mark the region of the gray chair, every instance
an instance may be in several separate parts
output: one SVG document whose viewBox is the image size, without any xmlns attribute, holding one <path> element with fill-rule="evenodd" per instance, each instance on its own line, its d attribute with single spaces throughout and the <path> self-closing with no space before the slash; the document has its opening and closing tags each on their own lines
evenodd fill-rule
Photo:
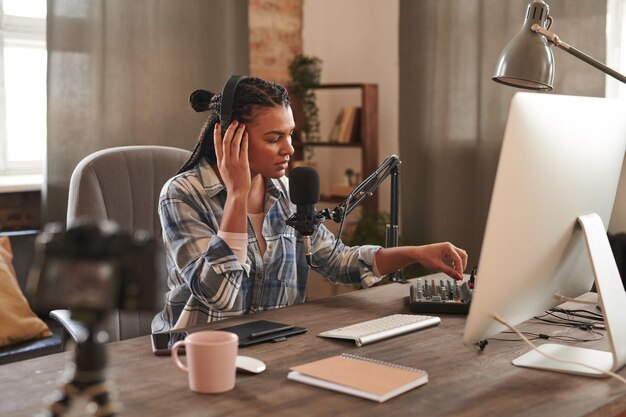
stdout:
<svg viewBox="0 0 626 417">
<path fill-rule="evenodd" d="M 162 187 L 166 181 L 174 175 L 190 156 L 190 151 L 171 147 L 159 146 L 124 146 L 100 150 L 86 157 L 77 165 L 70 179 L 67 219 L 67 226 L 70 227 L 80 221 L 95 222 L 106 220 L 115 221 L 121 229 L 133 232 L 141 230 L 151 233 L 160 245 L 161 241 L 161 227 L 157 211 L 158 198 Z M 149 334 L 151 321 L 155 312 L 112 311 L 102 326 L 109 334 L 109 342 Z M 54 310 L 50 315 L 60 321 L 75 340 L 81 327 L 74 327 L 67 310 Z M 165 267 L 165 260 L 161 251 L 157 264 Z M 154 283 L 159 287 L 165 288 L 165 283 Z"/>
</svg>

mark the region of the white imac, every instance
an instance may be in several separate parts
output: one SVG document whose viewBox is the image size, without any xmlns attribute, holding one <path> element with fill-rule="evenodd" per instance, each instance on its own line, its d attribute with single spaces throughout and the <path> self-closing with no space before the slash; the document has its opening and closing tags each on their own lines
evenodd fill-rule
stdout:
<svg viewBox="0 0 626 417">
<path fill-rule="evenodd" d="M 606 234 L 626 149 L 626 101 L 597 98 L 531 93 L 516 93 L 511 102 L 478 267 L 477 280 L 463 338 L 465 344 L 472 344 L 493 336 L 507 328 L 493 318 L 496 314 L 515 326 L 563 302 L 559 296 L 576 297 L 590 290 L 595 280 L 599 303 L 604 313 L 610 352 L 554 344 L 544 344 L 539 348 L 553 356 L 585 363 L 606 371 L 616 371 L 626 364 L 626 296 Z M 589 368 L 548 359 L 532 350 L 513 361 L 514 365 L 594 376 L 606 376 Z"/>
</svg>

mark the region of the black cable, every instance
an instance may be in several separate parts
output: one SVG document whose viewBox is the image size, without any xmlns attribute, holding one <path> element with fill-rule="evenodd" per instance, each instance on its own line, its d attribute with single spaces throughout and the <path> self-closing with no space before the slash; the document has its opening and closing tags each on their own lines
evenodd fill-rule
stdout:
<svg viewBox="0 0 626 417">
<path fill-rule="evenodd" d="M 604 338 L 604 334 L 594 330 L 589 330 L 590 333 L 596 334 L 600 337 L 592 338 L 581 338 L 569 335 L 550 335 L 541 333 L 527 332 L 519 332 L 527 336 L 529 340 L 536 340 L 540 339 L 549 340 L 556 340 L 564 342 L 587 342 L 598 341 Z M 512 339 L 508 338 L 490 338 L 487 340 L 503 341 L 507 342 L 512 341 L 523 341 L 519 338 Z M 515 334 L 514 332 L 508 331 L 503 331 L 502 334 Z"/>
<path fill-rule="evenodd" d="M 571 319 L 569 316 L 574 316 L 598 321 L 597 317 L 591 317 L 578 313 L 588 313 L 594 316 L 597 314 L 584 310 L 569 310 L 560 308 L 557 308 L 546 311 L 543 315 L 534 317 L 535 320 L 548 324 L 572 328 L 572 331 L 576 330 L 580 330 L 600 336 L 595 338 L 580 338 L 575 336 L 559 334 L 551 335 L 543 333 L 526 332 L 519 332 L 530 340 L 537 340 L 539 339 L 559 341 L 564 343 L 585 342 L 592 342 L 602 340 L 605 334 L 595 330 L 594 325 L 602 325 L 594 322 Z M 501 338 L 496 337 L 483 340 L 477 344 L 482 353 L 489 341 L 518 342 L 524 340 L 521 338 Z M 503 331 L 502 334 L 515 334 L 515 332 L 509 331 Z M 545 316 L 552 316 L 557 320 L 550 320 Z M 564 314 L 568 317 L 562 317 L 557 314 Z"/>
<path fill-rule="evenodd" d="M 556 324 L 566 326 L 578 327 L 584 329 L 588 329 L 592 328 L 594 323 L 586 321 L 572 319 L 568 317 L 567 318 L 561 317 L 557 315 L 552 311 L 548 311 L 543 314 L 544 315 L 533 317 L 537 320 L 547 323 Z M 545 316 L 551 316 L 558 320 L 558 321 L 546 319 Z"/>
<path fill-rule="evenodd" d="M 572 310 L 557 307 L 548 311 L 556 312 L 587 319 L 592 320 L 600 321 L 604 321 L 604 316 L 601 314 L 582 309 L 578 309 Z"/>
</svg>

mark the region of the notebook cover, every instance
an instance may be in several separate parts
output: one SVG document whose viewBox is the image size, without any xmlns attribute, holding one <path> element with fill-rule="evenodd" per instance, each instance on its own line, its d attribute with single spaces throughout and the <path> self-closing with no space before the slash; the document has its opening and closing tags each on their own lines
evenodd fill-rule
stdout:
<svg viewBox="0 0 626 417">
<path fill-rule="evenodd" d="M 302 382 L 359 396 L 381 402 L 428 382 L 428 377 L 426 371 L 397 365 L 352 355 L 343 354 L 292 367 L 288 378 Z"/>
</svg>

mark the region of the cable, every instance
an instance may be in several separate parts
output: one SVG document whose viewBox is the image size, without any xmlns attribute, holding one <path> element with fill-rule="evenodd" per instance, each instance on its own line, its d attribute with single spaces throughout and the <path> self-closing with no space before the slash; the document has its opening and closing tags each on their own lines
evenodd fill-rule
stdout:
<svg viewBox="0 0 626 417">
<path fill-rule="evenodd" d="M 599 372 L 612 377 L 616 379 L 625 385 L 626 385 L 626 379 L 612 371 L 608 371 L 597 368 L 591 365 L 576 361 L 559 358 L 550 354 L 544 352 L 538 349 L 538 347 L 529 340 L 518 330 L 513 326 L 508 323 L 508 322 L 497 314 L 493 316 L 495 320 L 501 323 L 514 332 L 525 342 L 534 350 L 535 350 L 540 354 L 548 359 L 563 363 L 567 363 L 582 366 L 589 369 Z"/>
<path fill-rule="evenodd" d="M 556 307 L 546 311 L 548 312 L 559 313 L 568 315 L 581 317 L 588 318 L 595 320 L 604 320 L 604 316 L 601 314 L 592 312 L 592 311 L 581 309 L 573 309 L 575 310 L 560 308 L 561 307 Z"/>
<path fill-rule="evenodd" d="M 596 317 L 603 318 L 603 314 L 602 313 L 598 313 L 584 309 L 567 309 L 560 307 L 556 307 L 552 309 L 552 310 L 564 312 L 569 313 L 587 313 Z"/>
<path fill-rule="evenodd" d="M 543 315 L 534 317 L 537 320 L 547 323 L 555 324 L 559 325 L 576 327 L 580 328 L 584 330 L 588 330 L 598 326 L 595 326 L 597 323 L 587 321 L 577 320 L 568 317 L 566 318 L 556 315 L 554 311 L 548 310 Z M 558 321 L 546 319 L 545 316 L 551 316 L 558 320 Z"/>
<path fill-rule="evenodd" d="M 567 343 L 568 342 L 587 342 L 598 341 L 604 338 L 604 334 L 594 330 L 588 330 L 592 333 L 601 336 L 596 338 L 591 339 L 585 338 L 581 338 L 569 335 L 550 335 L 541 333 L 525 332 L 525 331 L 520 333 L 530 336 L 528 340 L 535 340 L 539 339 L 550 340 L 556 340 Z M 490 338 L 487 340 L 502 341 L 507 342 L 512 341 L 518 342 L 524 339 L 518 338 L 514 339 L 510 338 Z M 513 332 L 509 331 L 507 332 L 501 332 L 504 334 L 516 334 Z"/>
<path fill-rule="evenodd" d="M 582 309 L 570 310 L 557 307 L 548 311 L 556 312 L 587 319 L 592 320 L 600 321 L 604 321 L 604 316 L 601 314 Z"/>
</svg>

